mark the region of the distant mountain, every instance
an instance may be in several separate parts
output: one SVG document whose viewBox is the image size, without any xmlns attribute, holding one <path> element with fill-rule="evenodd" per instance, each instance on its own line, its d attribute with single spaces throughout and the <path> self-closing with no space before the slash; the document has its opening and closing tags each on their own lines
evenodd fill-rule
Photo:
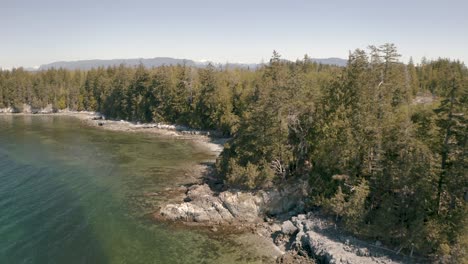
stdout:
<svg viewBox="0 0 468 264">
<path fill-rule="evenodd" d="M 100 67 L 117 66 L 123 64 L 127 66 L 137 66 L 141 64 L 148 68 L 157 67 L 165 65 L 180 65 L 184 64 L 188 66 L 203 67 L 207 66 L 209 62 L 198 62 L 186 59 L 178 59 L 167 57 L 157 57 L 155 58 L 120 59 L 104 60 L 90 60 L 68 61 L 60 61 L 42 65 L 37 69 L 33 70 L 45 70 L 53 68 L 62 68 L 72 70 L 87 70 Z M 318 63 L 330 65 L 346 66 L 347 60 L 336 58 L 312 58 L 311 60 Z M 263 64 L 229 63 L 212 63 L 216 66 L 225 66 L 229 68 L 247 68 L 254 69 Z"/>
<path fill-rule="evenodd" d="M 36 71 L 40 68 L 38 67 L 27 67 L 23 69 L 26 71 L 30 71 L 31 72 Z"/>
<path fill-rule="evenodd" d="M 188 66 L 196 66 L 196 63 L 192 60 L 170 58 L 168 57 L 158 57 L 146 59 L 142 58 L 134 59 L 123 59 L 101 60 L 90 60 L 68 61 L 61 61 L 43 65 L 39 66 L 39 70 L 44 70 L 52 68 L 62 68 L 72 70 L 88 70 L 93 68 L 113 66 L 118 66 L 122 64 L 129 66 L 137 66 L 142 63 L 147 68 L 157 67 L 165 65 L 171 65 L 184 64 Z"/>
<path fill-rule="evenodd" d="M 247 68 L 251 69 L 255 69 L 263 64 L 257 63 L 229 63 L 231 62 L 223 63 L 217 63 L 206 61 L 202 62 L 196 62 L 196 66 L 201 67 L 205 67 L 210 63 L 216 67 L 224 67 L 230 69 L 236 68 L 240 68 L 247 69 Z"/>
<path fill-rule="evenodd" d="M 347 60 L 339 58 L 312 58 L 311 60 L 318 63 L 322 64 L 331 65 L 341 66 L 343 67 L 347 65 Z"/>
</svg>

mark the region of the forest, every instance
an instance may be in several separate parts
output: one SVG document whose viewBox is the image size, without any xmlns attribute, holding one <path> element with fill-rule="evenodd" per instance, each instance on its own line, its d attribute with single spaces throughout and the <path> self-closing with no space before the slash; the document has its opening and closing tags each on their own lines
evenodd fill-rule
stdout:
<svg viewBox="0 0 468 264">
<path fill-rule="evenodd" d="M 182 65 L 151 68 L 118 66 L 85 71 L 58 69 L 30 72 L 23 69 L 0 70 L 0 108 L 10 107 L 21 113 L 24 103 L 40 109 L 51 103 L 56 110 L 96 111 L 111 119 L 139 122 L 160 122 L 185 125 L 194 128 L 215 131 L 230 138 L 216 163 L 216 171 L 227 187 L 248 190 L 275 188 L 299 180 L 308 180 L 310 188 L 310 206 L 319 209 L 333 217 L 344 229 L 358 236 L 381 241 L 385 244 L 398 247 L 401 251 L 441 257 L 447 263 L 466 261 L 466 250 L 468 246 L 468 194 L 467 157 L 468 69 L 462 62 L 445 59 L 402 62 L 395 44 L 384 44 L 350 52 L 347 67 L 317 64 L 307 56 L 294 62 L 285 60 L 275 51 L 268 63 L 255 69 L 249 69 L 209 66 L 201 68 Z"/>
</svg>

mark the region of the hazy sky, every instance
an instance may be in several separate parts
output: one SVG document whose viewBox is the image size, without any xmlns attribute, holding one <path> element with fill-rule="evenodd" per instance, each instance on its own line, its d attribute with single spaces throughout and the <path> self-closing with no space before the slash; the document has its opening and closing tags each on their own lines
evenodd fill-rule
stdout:
<svg viewBox="0 0 468 264">
<path fill-rule="evenodd" d="M 60 60 L 169 57 L 220 62 L 258 62 L 269 59 L 273 50 L 278 50 L 283 57 L 289 59 L 302 58 L 306 53 L 313 57 L 336 57 L 347 58 L 348 50 L 391 42 L 396 44 L 405 61 L 412 55 L 417 61 L 424 56 L 430 58 L 447 57 L 468 62 L 468 0 L 428 0 L 424 1 L 414 0 L 361 1 L 342 0 L 298 1 L 294 0 L 276 1 L 238 0 L 234 1 L 178 0 L 134 0 L 130 1 L 108 0 L 103 1 L 75 0 L 0 0 L 0 67 L 6 68 L 22 66 L 29 67 Z"/>
</svg>

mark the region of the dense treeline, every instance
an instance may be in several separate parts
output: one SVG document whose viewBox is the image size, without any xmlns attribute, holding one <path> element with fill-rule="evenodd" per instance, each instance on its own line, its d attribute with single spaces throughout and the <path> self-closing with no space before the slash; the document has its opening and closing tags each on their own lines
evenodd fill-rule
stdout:
<svg viewBox="0 0 468 264">
<path fill-rule="evenodd" d="M 195 128 L 215 130 L 231 137 L 217 163 L 217 170 L 227 185 L 247 189 L 267 188 L 307 178 L 310 187 L 311 205 L 320 207 L 334 216 L 348 231 L 398 246 L 400 250 L 438 254 L 446 262 L 460 261 L 468 244 L 467 201 L 468 197 L 467 157 L 468 70 L 462 63 L 443 59 L 404 64 L 399 61 L 399 55 L 393 43 L 376 47 L 371 45 L 368 51 L 358 50 L 350 53 L 348 66 L 344 68 L 317 64 L 307 58 L 293 62 L 283 61 L 275 51 L 269 63 L 255 70 L 205 67 L 166 66 L 152 69 L 121 67 L 100 68 L 85 72 L 56 69 L 32 73 L 19 69 L 0 72 L 0 107 L 11 107 L 20 111 L 24 102 L 37 109 L 51 103 L 56 109 L 99 111 L 109 118 L 146 122 L 164 122 L 188 125 Z"/>
<path fill-rule="evenodd" d="M 369 46 L 369 51 L 357 50 L 349 55 L 348 66 L 327 81 L 316 84 L 307 83 L 303 78 L 304 66 L 282 62 L 277 56 L 273 57 L 270 64 L 260 73 L 265 81 L 261 92 L 241 118 L 238 131 L 227 145 L 217 166 L 229 184 L 251 188 L 280 184 L 286 180 L 293 180 L 306 174 L 309 178 L 313 205 L 320 206 L 337 217 L 347 229 L 353 232 L 399 246 L 402 250 L 425 252 L 436 252 L 442 256 L 453 256 L 444 260 L 448 262 L 455 261 L 465 250 L 468 242 L 467 225 L 467 156 L 468 70 L 462 63 L 442 59 L 415 66 L 412 61 L 406 65 L 398 61 L 399 55 L 394 45 L 388 44 L 379 47 Z M 424 95 L 428 101 L 435 99 L 431 104 L 417 104 L 416 95 Z"/>
</svg>

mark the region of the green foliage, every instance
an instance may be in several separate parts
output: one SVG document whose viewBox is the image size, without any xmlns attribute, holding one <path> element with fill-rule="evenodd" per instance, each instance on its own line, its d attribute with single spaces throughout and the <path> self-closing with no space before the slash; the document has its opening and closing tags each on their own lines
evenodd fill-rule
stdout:
<svg viewBox="0 0 468 264">
<path fill-rule="evenodd" d="M 309 155 L 312 166 L 310 183 L 314 201 L 342 219 L 347 229 L 357 233 L 374 237 L 391 244 L 397 244 L 405 249 L 423 252 L 434 252 L 447 246 L 452 247 L 461 231 L 461 219 L 467 216 L 464 199 L 466 180 L 466 117 L 467 113 L 466 88 L 466 67 L 457 62 L 445 63 L 434 62 L 439 73 L 432 91 L 437 92 L 434 96 L 442 96 L 441 104 L 416 105 L 410 100 L 415 92 L 408 92 L 415 82 L 404 78 L 406 69 L 395 60 L 397 53 L 389 46 L 372 48 L 369 57 L 360 49 L 351 54 L 347 68 L 333 80 L 324 86 L 321 99 L 315 111 L 303 113 L 315 121 L 309 124 L 308 143 Z M 349 179 L 345 185 L 332 179 L 334 175 L 346 175 Z M 345 186 L 364 191 L 352 198 L 352 193 Z M 368 190 L 358 183 L 365 178 L 368 183 Z M 357 208 L 355 212 L 343 210 L 345 204 L 352 208 Z M 433 64 L 422 66 L 427 69 Z"/>
<path fill-rule="evenodd" d="M 339 186 L 337 191 L 335 195 L 330 199 L 326 205 L 327 208 L 336 215 L 337 218 L 344 216 L 346 207 L 347 207 L 346 198 L 345 194 L 342 191 L 341 186 Z"/>
<path fill-rule="evenodd" d="M 344 218 L 345 227 L 350 231 L 355 233 L 359 233 L 363 226 L 365 218 L 367 214 L 367 210 L 368 206 L 366 204 L 370 191 L 368 184 L 366 180 L 362 180 L 360 183 L 348 190 L 348 194 L 343 193 L 341 186 L 339 186 L 335 194 L 329 199 L 324 204 L 325 208 L 332 212 L 337 218 Z"/>
<path fill-rule="evenodd" d="M 266 187 L 270 185 L 273 175 L 273 171 L 269 168 L 265 162 L 258 166 L 248 162 L 246 166 L 242 166 L 238 165 L 234 159 L 229 159 L 229 170 L 226 176 L 226 182 L 230 185 L 234 187 L 246 188 L 251 189 L 262 187 Z"/>
<path fill-rule="evenodd" d="M 346 204 L 346 209 L 344 210 L 345 222 L 346 227 L 350 230 L 354 232 L 359 232 L 359 229 L 362 225 L 367 212 L 366 200 L 369 194 L 369 187 L 366 181 L 362 180 L 359 184 L 354 187 L 347 203 Z"/>
</svg>

